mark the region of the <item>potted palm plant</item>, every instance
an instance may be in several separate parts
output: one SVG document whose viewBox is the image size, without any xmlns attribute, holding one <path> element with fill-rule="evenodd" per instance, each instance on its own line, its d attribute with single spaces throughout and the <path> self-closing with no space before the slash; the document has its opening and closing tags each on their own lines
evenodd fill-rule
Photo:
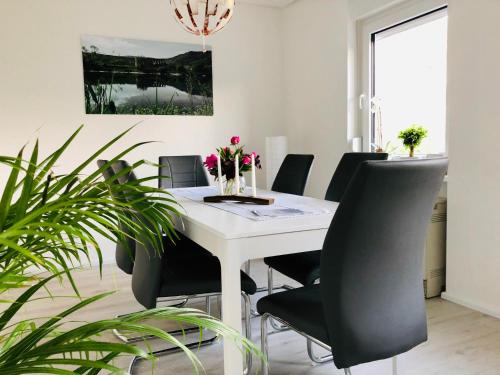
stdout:
<svg viewBox="0 0 500 375">
<path fill-rule="evenodd" d="M 146 336 L 152 336 L 174 344 L 184 351 L 193 364 L 197 374 L 203 367 L 194 354 L 173 336 L 144 322 L 149 318 L 164 319 L 208 329 L 233 340 L 247 352 L 259 354 L 255 346 L 218 320 L 198 310 L 183 308 L 158 308 L 118 318 L 68 325 L 71 316 L 90 304 L 107 297 L 109 293 L 83 298 L 79 296 L 78 285 L 73 277 L 74 265 L 78 266 L 94 252 L 99 260 L 99 269 L 102 270 L 102 250 L 96 236 L 101 235 L 115 242 L 123 238 L 119 223 L 126 226 L 132 235 L 147 232 L 146 239 L 161 252 L 157 234 L 149 225 L 140 222 L 154 222 L 161 231 L 176 239 L 171 219 L 180 212 L 175 200 L 165 191 L 142 184 L 126 185 L 111 184 L 100 179 L 102 168 L 94 168 L 96 160 L 131 129 L 124 132 L 101 147 L 68 173 L 61 175 L 54 174 L 55 167 L 80 132 L 81 126 L 67 141 L 45 159 L 40 160 L 38 141 L 34 146 L 27 160 L 24 159 L 25 150 L 21 150 L 17 156 L 0 156 L 0 166 L 10 169 L 0 200 L 0 374 L 7 375 L 35 373 L 58 374 L 96 374 L 100 372 L 128 374 L 114 363 L 114 359 L 124 354 L 153 359 L 149 352 L 137 346 L 104 341 L 100 334 L 116 329 Z M 49 288 L 52 279 L 69 280 L 79 301 L 71 307 L 47 317 L 32 315 L 27 318 L 19 319 L 19 311 L 32 300 L 42 298 L 37 293 L 44 288 Z M 132 189 L 141 193 L 140 198 L 130 201 L 116 199 L 121 195 L 111 189 Z M 144 144 L 139 142 L 115 156 L 111 162 L 119 159 Z M 141 216 L 141 221 L 132 220 L 134 215 Z M 132 167 L 145 163 L 141 160 Z M 153 179 L 148 177 L 139 182 Z"/>
</svg>

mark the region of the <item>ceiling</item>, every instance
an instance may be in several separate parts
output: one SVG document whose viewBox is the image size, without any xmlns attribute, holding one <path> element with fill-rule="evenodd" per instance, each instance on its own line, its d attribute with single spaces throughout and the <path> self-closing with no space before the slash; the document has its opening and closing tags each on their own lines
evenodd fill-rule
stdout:
<svg viewBox="0 0 500 375">
<path fill-rule="evenodd" d="M 288 6 L 290 4 L 296 0 L 238 0 L 244 3 L 247 3 L 256 5 L 272 7 L 276 7 L 280 8 Z"/>
</svg>

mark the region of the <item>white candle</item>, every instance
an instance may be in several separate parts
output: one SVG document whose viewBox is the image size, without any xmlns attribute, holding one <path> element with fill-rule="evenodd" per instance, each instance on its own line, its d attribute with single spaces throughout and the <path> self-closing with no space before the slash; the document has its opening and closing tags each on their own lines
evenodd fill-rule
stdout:
<svg viewBox="0 0 500 375">
<path fill-rule="evenodd" d="M 218 153 L 217 157 L 217 161 L 218 177 L 218 182 L 219 194 L 222 195 L 224 194 L 223 189 L 222 172 L 220 155 Z"/>
<path fill-rule="evenodd" d="M 240 186 L 239 173 L 239 157 L 237 154 L 235 157 L 235 185 L 236 195 L 239 195 Z"/>
<path fill-rule="evenodd" d="M 251 166 L 252 192 L 252 196 L 255 197 L 257 196 L 256 179 L 256 173 L 255 160 L 255 156 L 252 152 L 251 159 Z"/>
</svg>

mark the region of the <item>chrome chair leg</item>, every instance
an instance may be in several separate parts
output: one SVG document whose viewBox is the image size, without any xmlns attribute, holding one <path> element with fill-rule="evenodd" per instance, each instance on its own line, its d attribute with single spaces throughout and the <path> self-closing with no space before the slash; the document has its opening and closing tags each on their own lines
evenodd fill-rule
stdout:
<svg viewBox="0 0 500 375">
<path fill-rule="evenodd" d="M 323 363 L 334 358 L 325 359 L 331 356 L 320 357 L 316 357 L 313 353 L 309 353 L 310 345 L 313 343 L 321 347 L 326 350 L 331 352 L 331 347 L 324 343 L 307 334 L 296 329 L 289 325 L 287 322 L 268 313 L 264 313 L 261 318 L 261 350 L 263 354 L 263 361 L 262 365 L 263 375 L 268 375 L 268 371 L 269 371 L 265 365 L 264 361 L 268 362 L 268 346 L 267 339 L 269 334 L 267 325 L 267 321 L 275 320 L 283 326 L 289 326 L 291 330 L 292 330 L 307 339 L 308 345 L 308 353 L 313 357 L 322 362 L 317 363 Z M 345 373 L 348 375 L 351 375 L 350 369 L 345 369 Z M 274 331 L 270 333 L 278 333 Z"/>
<path fill-rule="evenodd" d="M 269 294 L 276 290 L 289 290 L 294 289 L 291 285 L 284 284 L 277 286 L 273 286 L 272 273 L 272 269 L 270 266 L 268 269 L 268 286 L 266 287 L 261 287 L 257 288 L 257 293 L 266 292 Z M 251 308 L 251 313 L 253 317 L 259 317 L 260 315 L 256 310 L 252 309 Z M 274 323 L 273 328 L 278 329 L 275 327 L 276 323 Z M 269 278 L 270 273 L 271 275 L 271 281 Z"/>
<path fill-rule="evenodd" d="M 190 343 L 185 345 L 188 349 L 196 349 L 200 347 L 209 345 L 213 343 L 218 337 L 218 336 L 213 337 L 213 338 L 197 342 Z M 156 351 L 150 353 L 156 357 L 158 357 L 182 351 L 183 350 L 177 347 L 171 347 L 173 348 L 163 349 Z M 134 356 L 129 366 L 128 370 L 129 374 L 133 375 L 135 366 L 143 357 Z"/>
<path fill-rule="evenodd" d="M 245 332 L 246 337 L 251 341 L 251 316 L 250 312 L 251 304 L 250 296 L 243 292 L 241 293 L 244 303 L 244 310 Z M 202 346 L 206 346 L 211 344 L 216 340 L 218 336 L 213 337 L 213 338 L 201 341 L 185 344 L 186 347 L 190 349 L 198 348 Z M 163 349 L 150 353 L 155 356 L 162 356 L 181 351 L 181 349 L 174 346 L 173 348 Z M 188 333 L 199 331 L 200 327 L 189 328 L 166 332 L 173 335 Z M 253 359 L 251 354 L 247 354 L 245 358 L 246 362 L 245 374 L 250 374 Z M 129 366 L 129 373 L 133 374 L 134 366 L 143 358 L 134 356 Z M 209 313 L 212 294 L 206 297 L 206 305 L 207 311 Z M 148 336 L 146 337 L 136 338 L 134 342 L 142 341 L 148 338 L 156 338 L 153 336 Z M 219 298 L 220 294 L 215 295 Z"/>
<path fill-rule="evenodd" d="M 251 318 L 251 303 L 250 296 L 243 292 L 241 293 L 244 303 L 244 309 L 245 335 L 248 340 L 252 341 Z M 249 375 L 252 368 L 252 363 L 253 359 L 251 353 L 246 353 L 245 355 L 246 363 L 246 367 L 244 373 Z"/>
<path fill-rule="evenodd" d="M 263 358 L 261 362 L 261 367 L 262 375 L 269 375 L 269 371 L 268 340 L 268 321 L 271 315 L 267 314 L 263 314 L 261 318 L 261 351 L 263 355 Z"/>
<path fill-rule="evenodd" d="M 273 283 L 274 285 L 273 278 L 273 269 L 270 267 L 268 267 L 268 295 L 271 295 L 273 292 Z M 284 331 L 288 330 L 288 327 L 280 325 L 271 318 L 270 323 L 272 327 L 275 331 Z"/>
<path fill-rule="evenodd" d="M 247 337 L 250 341 L 251 339 L 251 323 L 250 316 L 251 318 L 250 309 L 251 303 L 250 296 L 245 293 L 241 293 L 244 303 L 244 311 L 245 331 L 246 339 Z"/>
<path fill-rule="evenodd" d="M 344 370 L 345 375 L 352 375 L 350 368 L 347 368 L 345 369 Z"/>
<path fill-rule="evenodd" d="M 309 357 L 313 363 L 318 364 L 323 364 L 329 362 L 333 360 L 333 355 L 329 354 L 321 357 L 314 354 L 313 347 L 313 343 L 311 340 L 307 339 L 307 352 Z"/>
<path fill-rule="evenodd" d="M 268 295 L 272 294 L 273 292 L 273 269 L 270 267 L 268 267 Z"/>
<path fill-rule="evenodd" d="M 206 305 L 205 307 L 207 315 L 211 315 L 211 296 L 206 296 L 205 299 L 205 305 Z"/>
<path fill-rule="evenodd" d="M 116 329 L 112 330 L 113 335 L 126 344 L 130 344 L 153 338 L 155 336 L 138 336 L 128 337 L 123 333 Z M 168 306 L 169 307 L 176 307 L 180 308 L 185 306 L 189 299 L 183 299 L 180 303 Z M 188 328 L 183 331 L 189 333 L 199 329 L 197 328 Z M 134 313 L 132 313 L 117 315 L 116 318 L 120 318 L 128 316 Z M 172 331 L 166 333 L 172 334 L 178 330 Z"/>
</svg>

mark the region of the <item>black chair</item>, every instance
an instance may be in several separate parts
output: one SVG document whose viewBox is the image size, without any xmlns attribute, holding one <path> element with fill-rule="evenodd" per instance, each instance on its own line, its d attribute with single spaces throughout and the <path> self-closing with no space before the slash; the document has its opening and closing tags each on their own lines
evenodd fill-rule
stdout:
<svg viewBox="0 0 500 375">
<path fill-rule="evenodd" d="M 206 297 L 207 311 L 210 315 L 210 297 L 221 295 L 221 272 L 219 260 L 206 251 L 195 244 L 196 248 L 191 248 L 194 242 L 183 236 L 176 240 L 174 245 L 168 238 L 163 238 L 163 251 L 159 254 L 145 235 L 137 240 L 135 246 L 136 250 L 132 278 L 132 290 L 137 301 L 147 309 L 155 308 L 159 302 L 166 302 L 185 301 L 192 298 Z M 241 276 L 242 295 L 245 305 L 245 333 L 249 339 L 251 335 L 250 316 L 250 295 L 255 294 L 257 287 L 254 281 L 242 271 Z M 113 169 L 121 184 L 136 179 L 128 164 L 122 160 L 113 164 Z M 185 346 L 192 348 L 212 343 L 215 337 L 201 342 L 197 341 Z M 152 352 L 157 356 L 164 355 L 178 351 L 178 348 L 170 348 Z M 135 364 L 141 357 L 134 357 L 129 369 L 132 374 Z M 250 354 L 246 357 L 248 373 L 251 367 L 251 357 Z M 170 334 L 183 334 L 191 330 L 186 330 L 171 331 Z M 204 252 L 210 254 L 208 257 Z M 186 255 L 191 250 L 190 254 Z"/>
<path fill-rule="evenodd" d="M 221 272 L 219 260 L 216 256 L 204 257 L 202 261 L 195 259 L 187 260 L 168 256 L 174 248 L 183 247 L 183 241 L 178 239 L 174 245 L 169 239 L 164 241 L 165 254 L 160 254 L 144 240 L 137 242 L 134 269 L 132 277 L 132 290 L 137 301 L 147 309 L 155 308 L 158 302 L 172 302 L 203 297 L 207 300 L 207 313 L 210 314 L 210 297 L 221 295 Z M 248 275 L 241 271 L 241 280 L 242 296 L 244 303 L 245 336 L 251 339 L 250 304 L 250 295 L 255 294 L 257 287 L 255 283 Z M 211 344 L 217 337 L 199 342 L 197 340 L 185 346 L 192 349 L 205 345 Z M 177 347 L 155 351 L 151 354 L 157 356 L 166 355 L 178 351 Z M 247 355 L 246 360 L 247 374 L 251 368 L 251 355 Z M 129 370 L 131 374 L 135 364 L 141 357 L 134 357 Z M 188 330 L 168 332 L 172 334 L 183 334 Z"/>
<path fill-rule="evenodd" d="M 278 192 L 297 195 L 303 195 L 307 182 L 312 164 L 314 159 L 314 155 L 304 154 L 288 154 L 282 163 L 273 183 L 271 190 Z"/>
<path fill-rule="evenodd" d="M 185 155 L 181 156 L 159 156 L 159 188 L 177 188 L 188 187 L 209 186 L 209 182 L 203 166 L 201 155 Z"/>
<path fill-rule="evenodd" d="M 401 161 L 368 161 L 361 164 L 341 200 L 326 236 L 321 256 L 321 283 L 269 295 L 259 300 L 257 307 L 261 315 L 262 350 L 267 354 L 267 321 L 271 317 L 288 326 L 319 345 L 332 352 L 335 366 L 351 375 L 350 367 L 369 362 L 394 357 L 409 350 L 427 340 L 426 313 L 423 286 L 423 266 L 425 239 L 432 208 L 445 174 L 448 162 L 444 159 Z M 263 374 L 268 374 L 268 367 L 263 362 Z"/>
<path fill-rule="evenodd" d="M 272 273 L 274 269 L 296 281 L 304 285 L 309 285 L 313 284 L 319 279 L 321 250 L 310 252 L 291 254 L 264 258 L 264 263 L 269 266 L 268 273 L 268 285 L 272 285 L 273 281 Z M 340 202 L 341 199 L 350 181 L 356 170 L 361 163 L 368 160 L 385 160 L 389 157 L 387 153 L 345 153 L 342 157 L 333 175 L 325 195 L 325 200 Z M 273 290 L 269 289 L 270 293 Z"/>
<path fill-rule="evenodd" d="M 320 264 L 321 250 L 269 257 L 264 258 L 264 262 L 268 267 L 268 294 L 272 293 L 274 289 L 291 289 L 290 285 L 285 285 L 273 288 L 274 283 L 273 276 L 273 269 L 304 285 L 311 285 L 319 281 L 320 275 Z M 352 152 L 344 154 L 339 162 L 327 189 L 325 196 L 325 200 L 339 202 L 357 168 L 363 161 L 372 160 L 385 160 L 389 157 L 387 153 L 356 153 Z M 307 344 L 308 354 L 311 360 L 316 363 L 322 363 L 331 360 L 331 356 L 321 357 L 317 357 L 314 353 L 311 341 L 308 339 Z M 287 328 L 278 325 L 274 320 L 271 320 L 272 327 L 276 330 L 282 330 Z"/>
<path fill-rule="evenodd" d="M 117 235 L 118 239 L 115 251 L 115 260 L 118 267 L 120 269 L 127 274 L 131 275 L 133 270 L 135 251 L 135 242 L 128 226 L 123 225 L 119 225 L 120 230 L 122 233 Z M 108 160 L 98 160 L 97 165 L 101 170 L 104 180 L 110 184 L 118 184 L 119 182 Z"/>
<path fill-rule="evenodd" d="M 288 154 L 283 161 L 272 185 L 271 190 L 274 191 L 288 194 L 299 195 L 303 195 L 314 159 L 314 155 L 308 154 Z M 245 271 L 250 274 L 250 261 L 247 261 L 245 265 Z M 290 288 L 286 285 L 276 286 L 275 289 Z M 259 292 L 267 290 L 265 288 L 259 288 Z M 256 316 L 258 315 L 253 310 L 252 314 Z"/>
</svg>

